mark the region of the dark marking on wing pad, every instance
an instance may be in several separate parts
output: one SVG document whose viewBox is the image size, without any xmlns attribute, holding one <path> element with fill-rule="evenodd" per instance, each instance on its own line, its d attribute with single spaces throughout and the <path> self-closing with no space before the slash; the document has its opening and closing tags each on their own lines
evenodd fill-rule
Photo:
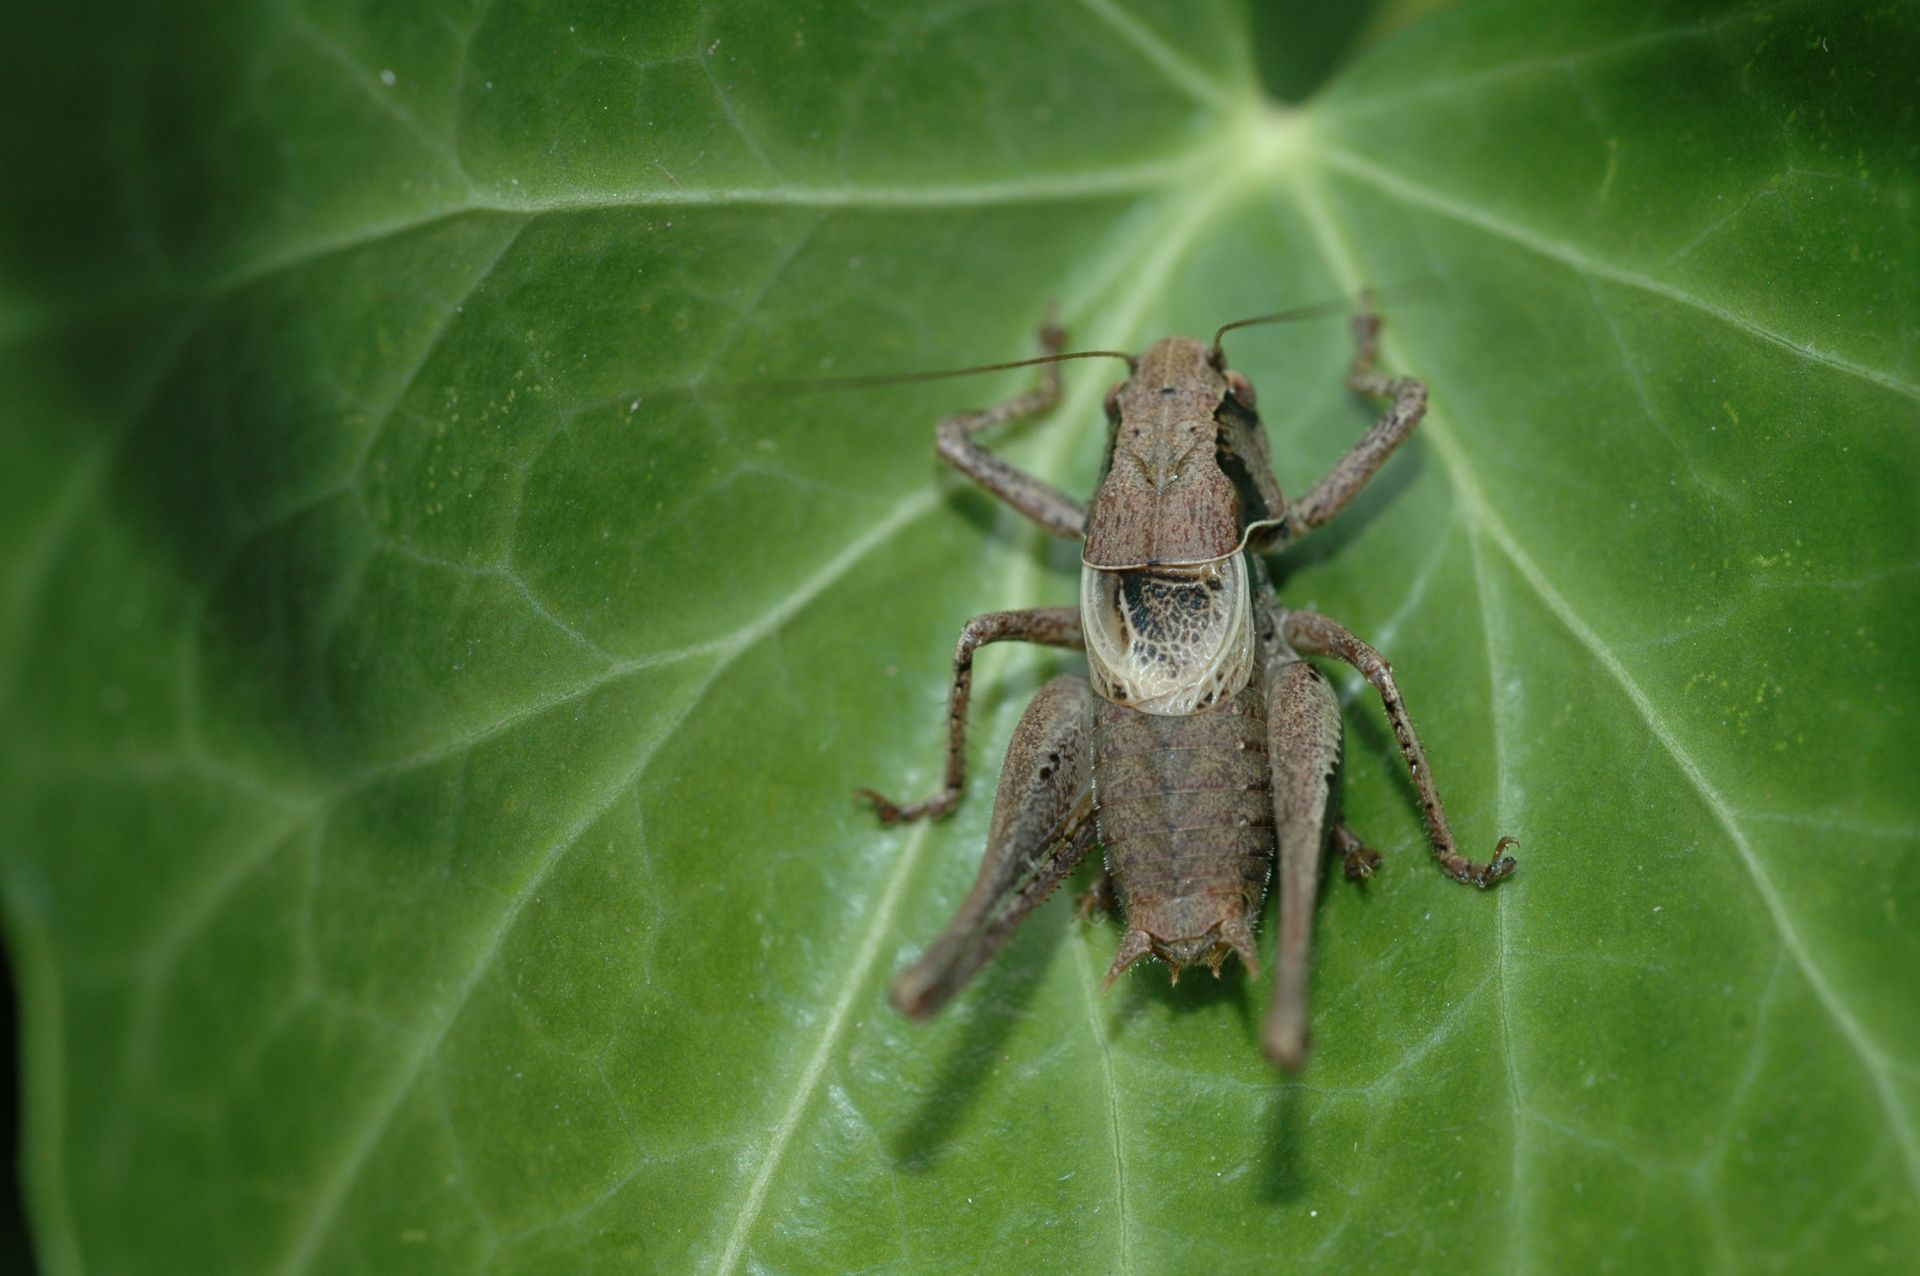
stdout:
<svg viewBox="0 0 1920 1276">
<path fill-rule="evenodd" d="M 1221 586 L 1218 581 L 1163 577 L 1144 572 L 1124 573 L 1119 594 L 1131 631 L 1142 639 L 1137 654 L 1159 664 L 1186 654 L 1203 641 L 1215 620 Z"/>
</svg>

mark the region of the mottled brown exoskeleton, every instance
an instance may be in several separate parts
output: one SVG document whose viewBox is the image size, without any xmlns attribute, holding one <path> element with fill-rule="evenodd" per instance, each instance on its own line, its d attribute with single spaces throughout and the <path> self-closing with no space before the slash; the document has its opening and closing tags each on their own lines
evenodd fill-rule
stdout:
<svg viewBox="0 0 1920 1276">
<path fill-rule="evenodd" d="M 954 656 L 945 785 L 929 798 L 901 806 L 865 789 L 885 823 L 946 814 L 965 787 L 965 727 L 975 651 L 986 643 L 1019 640 L 1086 651 L 1090 677 L 1059 676 L 1042 687 L 1016 727 L 1000 778 L 986 852 L 976 883 L 945 932 L 892 983 L 893 1002 L 912 1018 L 931 1016 L 967 982 L 1098 841 L 1106 853 L 1104 881 L 1125 908 L 1126 930 L 1103 987 L 1143 956 L 1214 970 L 1232 953 L 1258 975 L 1253 931 L 1278 849 L 1281 907 L 1276 979 L 1263 1036 L 1268 1055 L 1291 1069 L 1306 1059 L 1308 950 L 1320 865 L 1330 842 L 1352 877 L 1370 876 L 1379 860 L 1339 819 L 1335 800 L 1342 734 L 1339 702 L 1327 680 L 1304 656 L 1328 657 L 1354 666 L 1378 692 L 1417 790 L 1436 860 L 1456 880 L 1485 888 L 1514 870 L 1503 837 L 1486 865 L 1459 854 L 1426 759 L 1385 658 L 1332 618 L 1286 607 L 1274 594 L 1262 556 L 1297 540 L 1341 511 L 1425 413 L 1425 384 L 1374 370 L 1379 321 L 1368 305 L 1353 321 L 1357 347 L 1346 380 L 1357 393 L 1390 398 L 1392 404 L 1342 460 L 1298 501 L 1288 502 L 1275 479 L 1251 384 L 1226 366 L 1221 345 L 1172 336 L 1126 358 L 1131 374 L 1107 395 L 1107 463 L 1090 508 L 1011 466 L 974 440 L 980 430 L 1049 408 L 1058 400 L 1061 331 L 1043 328 L 1047 367 L 1042 388 L 993 408 L 950 416 L 936 427 L 938 455 L 1052 533 L 1084 540 L 1080 605 L 983 614 L 966 623 Z"/>
</svg>

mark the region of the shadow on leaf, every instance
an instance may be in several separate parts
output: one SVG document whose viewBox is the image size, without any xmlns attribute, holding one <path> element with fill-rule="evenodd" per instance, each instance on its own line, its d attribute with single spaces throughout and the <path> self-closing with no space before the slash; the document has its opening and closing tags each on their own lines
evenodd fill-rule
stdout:
<svg viewBox="0 0 1920 1276">
<path fill-rule="evenodd" d="M 915 1107 L 909 1120 L 887 1138 L 887 1151 L 899 1170 L 923 1174 L 936 1168 L 941 1155 L 976 1104 L 997 1067 L 1005 1058 L 1005 1047 L 1015 1028 L 1028 1018 L 1031 1005 L 1072 918 L 1066 909 L 1042 909 L 962 996 L 970 1015 L 942 1062 L 931 1088 Z"/>
</svg>

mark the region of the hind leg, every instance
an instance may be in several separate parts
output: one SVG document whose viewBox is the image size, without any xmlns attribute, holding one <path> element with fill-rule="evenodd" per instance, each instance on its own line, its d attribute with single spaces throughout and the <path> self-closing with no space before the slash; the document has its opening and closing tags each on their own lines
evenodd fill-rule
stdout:
<svg viewBox="0 0 1920 1276">
<path fill-rule="evenodd" d="M 924 1019 L 939 1010 L 999 950 L 1021 923 L 1095 845 L 1091 784 L 1092 763 L 1086 723 L 1093 693 L 1085 679 L 1068 675 L 1049 681 L 1030 704 L 1015 730 L 1000 777 L 986 852 L 974 886 L 951 922 L 924 954 L 895 978 L 890 991 L 895 1006 L 911 1018 Z"/>
<path fill-rule="evenodd" d="M 1296 1070 L 1305 1063 L 1308 1044 L 1308 989 L 1312 918 L 1333 810 L 1333 792 L 1341 757 L 1342 728 L 1338 701 L 1325 677 L 1304 660 L 1281 665 L 1271 676 L 1268 694 L 1268 730 L 1279 872 L 1280 922 L 1274 986 L 1262 1041 L 1269 1056 L 1284 1067 Z"/>
</svg>

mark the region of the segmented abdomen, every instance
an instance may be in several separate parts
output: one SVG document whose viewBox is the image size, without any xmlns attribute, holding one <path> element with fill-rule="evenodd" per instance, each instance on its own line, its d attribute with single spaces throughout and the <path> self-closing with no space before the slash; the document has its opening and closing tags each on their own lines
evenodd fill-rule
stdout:
<svg viewBox="0 0 1920 1276">
<path fill-rule="evenodd" d="M 1203 939 L 1228 920 L 1252 921 L 1258 910 L 1272 866 L 1272 806 L 1264 698 L 1257 683 L 1205 711 L 1187 716 L 1154 715 L 1104 701 L 1094 706 L 1093 775 L 1098 827 L 1110 874 L 1128 910 L 1129 924 L 1170 947 Z"/>
</svg>

